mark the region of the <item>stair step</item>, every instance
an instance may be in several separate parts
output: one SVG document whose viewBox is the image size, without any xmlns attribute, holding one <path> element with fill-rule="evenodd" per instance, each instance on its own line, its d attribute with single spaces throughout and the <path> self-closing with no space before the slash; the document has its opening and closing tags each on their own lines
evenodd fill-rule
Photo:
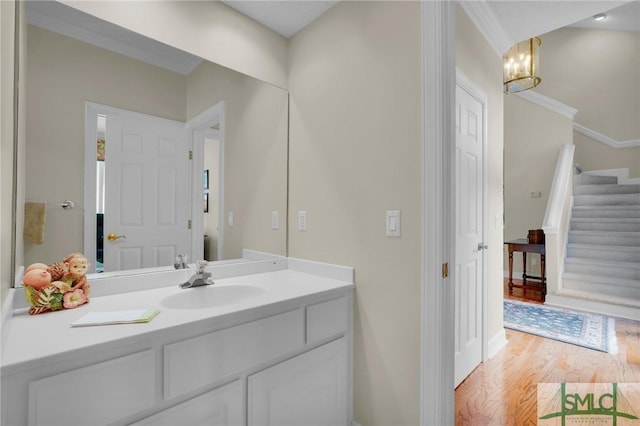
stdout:
<svg viewBox="0 0 640 426">
<path fill-rule="evenodd" d="M 563 288 L 559 293 L 559 295 L 576 299 L 580 299 L 586 301 L 592 301 L 598 303 L 604 303 L 614 305 L 613 310 L 614 311 L 608 315 L 615 316 L 619 313 L 617 307 L 626 307 L 640 309 L 640 299 L 620 297 L 614 295 L 597 293 L 582 290 L 578 290 Z M 631 318 L 635 320 L 639 317 L 637 316 L 635 311 L 632 315 L 623 316 L 626 318 Z"/>
<path fill-rule="evenodd" d="M 606 218 L 640 218 L 640 206 L 574 206 L 572 212 L 572 218 L 599 218 L 597 217 Z"/>
<path fill-rule="evenodd" d="M 568 243 L 587 244 L 603 245 L 640 247 L 640 232 L 622 232 L 600 231 L 569 231 Z"/>
<path fill-rule="evenodd" d="M 640 185 L 636 184 L 583 184 L 581 185 L 576 185 L 573 190 L 574 195 L 590 195 L 613 194 L 640 194 Z"/>
<path fill-rule="evenodd" d="M 632 280 L 638 280 L 638 285 L 640 289 L 640 264 L 633 262 L 627 262 L 608 260 L 603 260 L 575 258 L 566 258 L 565 263 L 565 272 L 588 274 L 595 277 L 607 277 Z"/>
<path fill-rule="evenodd" d="M 586 244 L 567 244 L 567 258 L 580 258 L 585 259 L 608 260 L 627 262 L 635 262 L 640 263 L 640 247 L 620 246 L 590 245 Z"/>
<path fill-rule="evenodd" d="M 631 299 L 635 301 L 640 301 L 640 280 L 634 280 L 611 277 L 597 277 L 587 274 L 571 272 L 565 272 L 563 276 L 563 288 L 583 291 L 600 294 L 604 296 L 614 296 L 617 298 L 624 298 Z"/>
<path fill-rule="evenodd" d="M 574 195 L 574 206 L 600 206 L 615 205 L 636 206 L 640 205 L 640 193 L 634 193 L 632 194 L 611 194 L 589 195 Z"/>
<path fill-rule="evenodd" d="M 574 175 L 574 180 L 573 178 L 574 185 L 589 184 L 615 184 L 618 182 L 618 178 L 613 176 L 604 176 L 590 175 L 582 173 L 578 175 Z"/>
<path fill-rule="evenodd" d="M 612 231 L 633 232 L 640 232 L 640 218 L 571 218 L 570 230 Z"/>
</svg>

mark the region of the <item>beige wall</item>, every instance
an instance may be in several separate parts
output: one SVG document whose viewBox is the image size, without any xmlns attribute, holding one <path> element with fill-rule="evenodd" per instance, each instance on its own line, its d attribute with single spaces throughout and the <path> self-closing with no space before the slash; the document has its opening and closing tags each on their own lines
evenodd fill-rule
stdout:
<svg viewBox="0 0 640 426">
<path fill-rule="evenodd" d="M 282 255 L 286 255 L 286 235 L 287 159 L 288 93 L 282 89 L 209 62 L 204 62 L 187 77 L 187 115 L 189 120 L 221 100 L 225 100 L 224 147 L 225 169 L 224 191 L 225 211 L 234 211 L 235 224 L 230 228 L 225 220 L 223 255 L 225 259 L 242 257 L 242 248 L 248 248 Z M 280 211 L 281 225 L 279 230 L 271 230 L 271 211 Z"/>
<path fill-rule="evenodd" d="M 503 107 L 502 62 L 469 19 L 461 8 L 456 7 L 456 66 L 476 85 L 487 95 L 487 141 L 486 156 L 487 160 L 486 181 L 487 192 L 485 226 L 486 244 L 489 248 L 487 252 L 486 277 L 488 308 L 488 337 L 492 338 L 503 331 L 502 301 L 503 297 L 502 263 L 503 231 L 502 225 L 503 211 Z"/>
<path fill-rule="evenodd" d="M 535 91 L 579 109 L 575 122 L 618 141 L 640 140 L 640 76 L 640 32 L 594 30 L 571 28 L 564 28 L 541 35 L 540 63 L 542 82 Z M 576 162 L 586 170 L 594 170 L 616 168 L 629 168 L 631 177 L 640 177 L 640 147 L 616 149 L 594 141 L 575 132 Z"/>
<path fill-rule="evenodd" d="M 287 87 L 287 39 L 218 1 L 92 1 L 61 0 L 61 2 L 100 18 L 216 63 L 281 87 Z"/>
<path fill-rule="evenodd" d="M 634 178 L 640 178 L 640 147 L 620 148 L 613 148 L 600 142 L 598 142 L 579 133 L 574 132 L 573 136 L 576 149 L 574 160 L 584 171 L 614 169 L 625 168 L 629 168 L 629 177 Z"/>
<path fill-rule="evenodd" d="M 571 144 L 573 139 L 573 122 L 568 118 L 526 100 L 516 95 L 505 95 L 504 128 L 505 146 L 504 150 L 505 186 L 505 226 L 504 237 L 506 241 L 518 238 L 526 238 L 529 229 L 541 229 L 543 222 L 548 198 L 560 149 L 563 144 Z M 521 255 L 514 257 L 514 271 L 522 271 Z M 528 272 L 539 273 L 539 264 L 533 269 L 528 261 Z M 531 198 L 531 192 L 541 192 L 541 198 Z M 504 271 L 508 267 L 505 256 Z"/>
<path fill-rule="evenodd" d="M 186 80 L 184 76 L 155 67 L 30 25 L 28 35 L 26 121 L 26 201 L 47 201 L 45 240 L 43 244 L 25 244 L 25 263 L 58 261 L 71 252 L 83 251 L 85 111 L 85 101 L 93 102 L 181 121 L 185 121 L 186 103 Z M 67 211 L 55 205 L 65 199 L 74 200 L 77 208 Z"/>
<path fill-rule="evenodd" d="M 354 333 L 354 419 L 362 425 L 415 425 L 419 423 L 421 220 L 421 31 L 419 2 L 341 2 L 290 41 L 290 181 L 289 256 L 354 266 L 356 274 Z M 398 209 L 402 211 L 402 238 L 385 238 L 385 210 Z M 300 209 L 307 211 L 308 231 L 297 231 L 297 213 Z"/>
</svg>

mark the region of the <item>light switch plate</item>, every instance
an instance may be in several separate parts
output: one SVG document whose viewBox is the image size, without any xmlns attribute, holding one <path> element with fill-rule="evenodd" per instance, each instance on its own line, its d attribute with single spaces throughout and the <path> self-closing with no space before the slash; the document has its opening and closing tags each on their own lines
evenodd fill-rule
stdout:
<svg viewBox="0 0 640 426">
<path fill-rule="evenodd" d="M 272 230 L 278 230 L 279 228 L 279 212 L 277 211 L 272 211 L 272 217 L 271 215 L 272 222 L 271 227 L 272 225 Z"/>
<path fill-rule="evenodd" d="M 388 210 L 386 213 L 386 237 L 394 237 L 396 238 L 401 236 L 401 214 L 400 210 Z"/>
<path fill-rule="evenodd" d="M 298 230 L 301 231 L 306 231 L 307 229 L 307 212 L 305 211 L 299 211 L 298 214 Z"/>
<path fill-rule="evenodd" d="M 230 211 L 228 212 L 227 223 L 229 227 L 233 227 L 234 225 L 234 215 L 233 211 Z"/>
</svg>

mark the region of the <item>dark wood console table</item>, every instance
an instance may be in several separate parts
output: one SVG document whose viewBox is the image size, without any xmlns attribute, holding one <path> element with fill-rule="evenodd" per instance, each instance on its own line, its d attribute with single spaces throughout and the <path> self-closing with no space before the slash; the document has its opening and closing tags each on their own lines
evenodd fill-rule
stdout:
<svg viewBox="0 0 640 426">
<path fill-rule="evenodd" d="M 508 283 L 509 289 L 509 294 L 512 294 L 514 287 L 532 290 L 542 291 L 542 300 L 544 301 L 546 294 L 545 258 L 545 244 L 530 244 L 528 239 L 517 239 L 515 240 L 504 242 L 508 246 L 509 264 L 509 279 Z M 515 284 L 513 282 L 513 252 L 522 252 L 523 258 L 523 273 L 522 277 L 523 281 L 523 285 Z M 526 274 L 527 262 L 527 253 L 538 253 L 541 257 L 540 265 L 541 269 L 541 276 L 539 277 Z M 527 284 L 527 279 L 531 279 L 540 280 L 540 283 L 532 284 Z"/>
</svg>

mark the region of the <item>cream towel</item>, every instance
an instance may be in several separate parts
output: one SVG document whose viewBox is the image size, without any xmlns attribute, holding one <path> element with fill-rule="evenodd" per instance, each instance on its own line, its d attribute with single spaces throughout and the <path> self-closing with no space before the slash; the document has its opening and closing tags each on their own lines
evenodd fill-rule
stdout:
<svg viewBox="0 0 640 426">
<path fill-rule="evenodd" d="M 44 242 L 46 219 L 46 202 L 25 202 L 24 221 L 24 228 L 23 235 L 25 243 L 41 244 Z"/>
</svg>

